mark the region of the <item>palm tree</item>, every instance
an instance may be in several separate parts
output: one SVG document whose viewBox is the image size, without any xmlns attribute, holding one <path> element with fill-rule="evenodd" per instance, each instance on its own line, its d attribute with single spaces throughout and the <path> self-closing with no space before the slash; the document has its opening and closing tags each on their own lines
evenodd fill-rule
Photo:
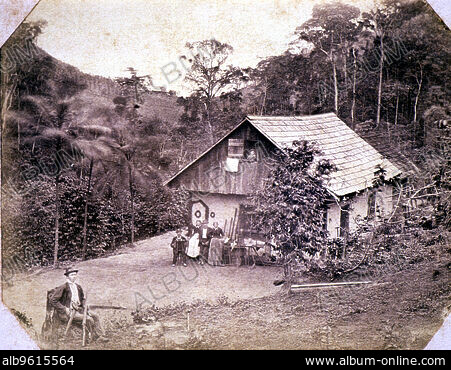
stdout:
<svg viewBox="0 0 451 370">
<path fill-rule="evenodd" d="M 130 225 L 130 240 L 133 245 L 134 241 L 135 228 L 134 226 L 135 212 L 134 208 L 135 204 L 135 181 L 142 181 L 143 179 L 140 173 L 136 170 L 135 161 L 135 155 L 142 142 L 127 125 L 123 123 L 115 126 L 111 136 L 101 138 L 102 143 L 110 148 L 114 154 L 110 157 L 109 164 L 110 179 L 111 179 L 110 185 L 114 188 L 121 188 L 128 187 L 130 198 L 130 214 L 131 218 Z"/>
<path fill-rule="evenodd" d="M 72 127 L 73 119 L 73 114 L 71 107 L 74 101 L 74 96 L 85 87 L 74 81 L 65 80 L 63 81 L 51 81 L 47 82 L 48 88 L 46 95 L 31 95 L 23 97 L 23 110 L 18 112 L 16 116 L 22 116 L 28 123 L 27 131 L 31 133 L 26 139 L 26 143 L 32 142 L 32 152 L 37 144 L 41 144 L 44 149 L 55 159 L 55 170 L 43 174 L 50 177 L 54 177 L 55 187 L 55 215 L 53 265 L 58 268 L 59 235 L 60 225 L 60 198 L 61 176 L 63 172 L 70 167 L 71 163 L 65 162 L 60 160 L 62 153 L 69 154 L 74 159 L 78 157 L 77 148 L 73 145 L 75 144 L 76 136 Z"/>
<path fill-rule="evenodd" d="M 96 122 L 91 122 L 88 124 L 84 124 L 77 127 L 77 131 L 78 137 L 75 139 L 73 144 L 80 149 L 83 154 L 84 159 L 88 160 L 89 164 L 87 185 L 84 198 L 83 228 L 82 233 L 83 240 L 82 243 L 82 259 L 85 261 L 87 252 L 87 241 L 88 219 L 88 209 L 92 188 L 92 184 L 94 164 L 99 161 L 109 158 L 112 154 L 109 146 L 104 143 L 105 138 L 111 135 L 112 130 L 107 126 L 96 124 Z"/>
</svg>

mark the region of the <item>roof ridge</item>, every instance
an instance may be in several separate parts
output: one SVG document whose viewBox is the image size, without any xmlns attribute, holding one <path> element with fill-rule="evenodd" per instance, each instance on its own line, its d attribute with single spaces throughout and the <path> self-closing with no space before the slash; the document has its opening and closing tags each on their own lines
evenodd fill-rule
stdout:
<svg viewBox="0 0 451 370">
<path fill-rule="evenodd" d="M 250 119 L 256 119 L 254 118 L 263 119 L 304 119 L 310 117 L 332 116 L 336 116 L 339 119 L 337 115 L 336 114 L 332 112 L 327 112 L 329 113 L 323 113 L 311 115 L 247 115 L 246 117 Z"/>
</svg>

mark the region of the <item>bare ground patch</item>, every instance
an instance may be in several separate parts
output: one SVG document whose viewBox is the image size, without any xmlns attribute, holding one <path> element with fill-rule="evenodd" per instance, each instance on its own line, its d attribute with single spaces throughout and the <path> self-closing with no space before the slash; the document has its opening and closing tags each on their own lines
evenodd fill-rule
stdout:
<svg viewBox="0 0 451 370">
<path fill-rule="evenodd" d="M 375 285 L 358 287 L 309 289 L 288 296 L 271 283 L 282 274 L 278 267 L 200 267 L 196 265 L 172 268 L 169 243 L 172 233 L 139 242 L 135 248 L 128 248 L 122 254 L 79 263 L 80 283 L 88 291 L 90 304 L 107 304 L 125 306 L 127 310 L 98 310 L 110 340 L 108 344 L 92 343 L 86 349 L 345 349 L 422 349 L 442 324 L 446 307 L 450 305 L 449 268 L 445 260 L 436 259 L 413 264 L 406 270 L 383 275 Z M 32 335 L 39 331 L 45 315 L 45 291 L 65 281 L 60 270 L 49 269 L 30 278 L 17 275 L 12 285 L 3 290 L 3 299 L 7 306 L 31 319 L 32 327 L 27 329 Z M 73 336 L 60 344 L 59 348 L 80 348 L 80 339 L 76 332 Z M 137 298 L 141 309 L 133 322 L 132 311 L 136 310 Z M 48 348 L 48 344 L 40 343 L 42 347 Z M 351 278 L 355 280 L 360 277 L 356 275 Z"/>
</svg>

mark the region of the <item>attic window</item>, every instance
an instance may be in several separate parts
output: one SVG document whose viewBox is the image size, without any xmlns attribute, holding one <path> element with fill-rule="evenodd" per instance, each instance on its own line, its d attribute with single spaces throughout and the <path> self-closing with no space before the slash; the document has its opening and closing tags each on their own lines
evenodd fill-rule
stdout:
<svg viewBox="0 0 451 370">
<path fill-rule="evenodd" d="M 244 159 L 249 162 L 254 162 L 258 160 L 258 149 L 257 151 L 258 146 L 258 142 L 254 140 L 246 140 L 245 143 L 244 148 Z"/>
<path fill-rule="evenodd" d="M 228 142 L 228 157 L 237 158 L 242 158 L 244 154 L 244 140 L 242 139 L 229 139 Z"/>
</svg>

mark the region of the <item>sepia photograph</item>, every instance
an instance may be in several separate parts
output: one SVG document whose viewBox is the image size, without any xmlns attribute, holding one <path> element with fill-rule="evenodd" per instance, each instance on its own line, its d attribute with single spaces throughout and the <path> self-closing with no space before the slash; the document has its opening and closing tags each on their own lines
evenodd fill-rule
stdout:
<svg viewBox="0 0 451 370">
<path fill-rule="evenodd" d="M 91 350 L 306 350 L 374 350 L 396 350 L 384 355 L 383 365 L 445 365 L 445 357 L 431 354 L 426 358 L 399 358 L 397 350 L 451 349 L 451 89 L 450 7 L 446 1 L 406 0 L 15 0 L 2 3 L 2 29 L 0 55 L 1 173 L 1 298 L 0 349 Z M 334 365 L 375 365 L 375 358 L 341 357 Z M 306 356 L 306 365 L 334 364 L 331 358 Z M 2 365 L 32 365 L 27 357 L 21 360 L 10 357 Z M 63 355 L 47 365 L 70 365 L 71 358 Z"/>
</svg>

